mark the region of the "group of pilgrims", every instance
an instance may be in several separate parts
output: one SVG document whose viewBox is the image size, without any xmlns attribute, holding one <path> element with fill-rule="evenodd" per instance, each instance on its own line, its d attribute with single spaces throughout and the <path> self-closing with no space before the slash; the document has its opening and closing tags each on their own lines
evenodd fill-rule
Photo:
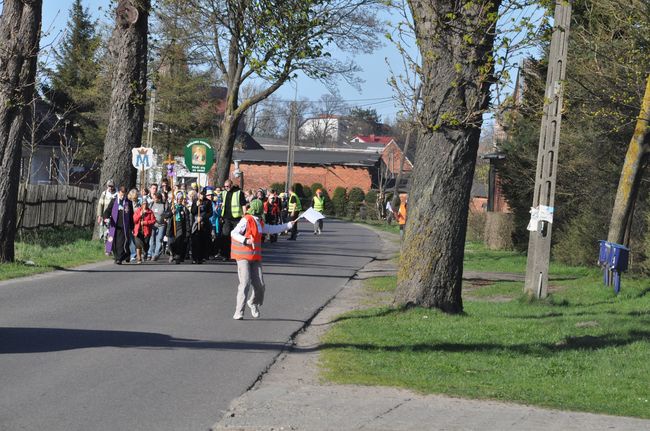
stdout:
<svg viewBox="0 0 650 431">
<path fill-rule="evenodd" d="M 274 189 L 243 192 L 231 180 L 227 180 L 222 187 L 200 187 L 194 182 L 188 189 L 182 184 L 171 187 L 165 177 L 159 185 L 155 183 L 146 188 L 127 190 L 124 186 L 116 188 L 114 181 L 108 181 L 98 201 L 97 216 L 101 237 L 105 242 L 106 255 L 112 255 L 116 264 L 128 262 L 137 264 L 167 258 L 169 263 L 179 264 L 187 260 L 199 265 L 209 259 L 231 260 L 231 233 L 250 207 L 258 209 L 261 214 L 257 214 L 267 225 L 277 225 L 297 220 L 302 207 L 299 197 L 290 188 L 288 193 L 279 193 Z M 313 207 L 322 213 L 324 201 L 322 191 L 318 190 L 313 200 Z M 297 240 L 297 223 L 293 223 L 290 231 L 281 233 L 288 235 L 288 240 Z M 264 236 L 263 240 L 274 242 L 278 240 L 278 234 Z M 322 221 L 314 226 L 314 234 L 321 234 Z M 255 200 L 260 200 L 254 205 L 250 204 Z"/>
</svg>

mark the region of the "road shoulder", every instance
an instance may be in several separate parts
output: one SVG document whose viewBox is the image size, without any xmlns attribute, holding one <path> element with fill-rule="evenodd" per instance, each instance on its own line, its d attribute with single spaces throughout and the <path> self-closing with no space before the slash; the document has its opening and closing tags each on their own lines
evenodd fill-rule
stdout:
<svg viewBox="0 0 650 431">
<path fill-rule="evenodd" d="M 396 235 L 378 231 L 383 243 L 383 249 L 378 258 L 364 267 L 312 321 L 310 325 L 295 337 L 293 347 L 282 354 L 250 390 L 232 402 L 220 421 L 213 426 L 213 431 L 276 430 L 355 430 L 359 429 L 392 430 L 434 429 L 439 430 L 585 430 L 629 430 L 650 429 L 650 420 L 544 409 L 529 406 L 489 401 L 470 400 L 436 395 L 422 395 L 412 391 L 395 388 L 332 384 L 321 380 L 318 373 L 319 349 L 320 339 L 330 328 L 334 319 L 342 313 L 363 307 L 365 295 L 362 284 L 364 278 L 387 274 L 394 270 L 394 257 L 398 250 Z"/>
</svg>

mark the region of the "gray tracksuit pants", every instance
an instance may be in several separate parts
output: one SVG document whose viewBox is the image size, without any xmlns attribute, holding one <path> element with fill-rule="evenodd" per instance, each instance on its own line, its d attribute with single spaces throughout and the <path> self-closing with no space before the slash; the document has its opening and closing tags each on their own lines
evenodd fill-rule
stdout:
<svg viewBox="0 0 650 431">
<path fill-rule="evenodd" d="M 244 312 L 246 301 L 251 285 L 252 289 L 249 300 L 251 304 L 262 305 L 264 300 L 265 287 L 262 270 L 262 261 L 236 260 L 237 265 L 239 282 L 237 294 L 236 307 L 236 312 Z"/>
</svg>

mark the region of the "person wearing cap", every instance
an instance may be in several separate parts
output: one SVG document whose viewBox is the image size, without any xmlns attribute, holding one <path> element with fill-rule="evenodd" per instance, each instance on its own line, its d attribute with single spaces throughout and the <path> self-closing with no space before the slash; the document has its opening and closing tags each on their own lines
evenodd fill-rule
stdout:
<svg viewBox="0 0 650 431">
<path fill-rule="evenodd" d="M 265 286 L 263 278 L 262 259 L 262 234 L 276 234 L 293 226 L 293 222 L 277 225 L 271 225 L 265 224 L 262 218 L 263 212 L 263 203 L 259 199 L 255 199 L 250 202 L 248 210 L 230 234 L 231 238 L 231 255 L 237 264 L 239 282 L 236 300 L 236 308 L 232 319 L 243 320 L 246 303 L 249 308 L 253 318 L 260 318 L 260 307 L 264 303 Z M 246 301 L 250 290 L 250 297 Z"/>
<path fill-rule="evenodd" d="M 108 230 L 108 226 L 104 222 L 104 213 L 112 199 L 114 199 L 117 193 L 116 194 L 115 184 L 113 180 L 108 180 L 106 183 L 106 190 L 102 191 L 98 200 L 96 211 L 96 216 L 98 227 L 98 237 L 102 240 L 106 241 Z"/>
<path fill-rule="evenodd" d="M 324 213 L 325 205 L 325 198 L 321 189 L 319 187 L 316 192 L 312 199 L 312 208 L 322 214 Z M 314 235 L 319 235 L 322 233 L 323 223 L 323 219 L 319 219 L 314 225 Z"/>
</svg>

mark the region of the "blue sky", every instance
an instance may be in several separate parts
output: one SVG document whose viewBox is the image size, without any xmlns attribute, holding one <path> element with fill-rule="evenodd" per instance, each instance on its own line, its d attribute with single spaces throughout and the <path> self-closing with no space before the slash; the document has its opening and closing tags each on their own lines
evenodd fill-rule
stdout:
<svg viewBox="0 0 650 431">
<path fill-rule="evenodd" d="M 391 44 L 385 44 L 385 46 L 371 55 L 362 55 L 356 56 L 356 61 L 364 69 L 358 76 L 365 81 L 361 86 L 360 91 L 343 82 L 339 82 L 339 91 L 342 98 L 349 101 L 352 106 L 360 105 L 366 108 L 374 108 L 382 118 L 393 117 L 399 109 L 393 101 L 387 101 L 384 99 L 394 95 L 387 83 L 389 72 L 384 59 L 388 57 L 395 65 L 400 65 L 401 61 L 396 49 Z M 43 40 L 44 45 L 59 37 L 67 22 L 72 0 L 45 0 L 43 7 L 43 31 L 49 33 Z M 295 83 L 287 83 L 275 93 L 282 99 L 293 100 L 297 86 L 299 98 L 306 98 L 310 100 L 317 100 L 324 94 L 328 93 L 327 88 L 319 82 L 300 74 Z M 106 12 L 109 6 L 109 0 L 83 0 L 84 6 L 97 18 L 106 19 Z M 381 99 L 382 101 L 368 99 Z"/>
<path fill-rule="evenodd" d="M 395 102 L 387 99 L 393 96 L 393 92 L 387 81 L 390 76 L 386 58 L 398 74 L 402 67 L 402 60 L 396 48 L 390 43 L 386 42 L 383 47 L 369 55 L 357 55 L 355 59 L 357 63 L 363 70 L 358 75 L 363 81 L 360 91 L 344 82 L 339 82 L 339 93 L 344 100 L 349 101 L 349 106 L 361 106 L 365 108 L 375 108 L 382 119 L 394 118 L 399 109 Z M 47 44 L 59 38 L 67 22 L 72 0 L 45 0 L 43 7 L 43 30 L 46 34 L 42 44 Z M 287 100 L 293 100 L 297 90 L 298 97 L 316 101 L 324 94 L 328 93 L 328 89 L 320 82 L 300 74 L 294 82 L 287 83 L 275 93 L 279 98 Z M 111 17 L 107 16 L 110 0 L 83 0 L 83 4 L 96 17 L 101 19 L 112 27 Z M 526 15 L 541 17 L 541 13 L 538 8 L 520 10 L 515 13 L 519 16 Z M 385 13 L 381 19 L 388 20 L 398 20 Z M 530 51 L 523 51 L 518 57 L 529 55 Z M 512 78 L 517 74 L 513 69 Z M 512 64 L 518 63 L 516 58 Z M 390 27 L 385 30 L 390 32 Z M 485 120 L 490 121 L 488 116 Z"/>
</svg>

